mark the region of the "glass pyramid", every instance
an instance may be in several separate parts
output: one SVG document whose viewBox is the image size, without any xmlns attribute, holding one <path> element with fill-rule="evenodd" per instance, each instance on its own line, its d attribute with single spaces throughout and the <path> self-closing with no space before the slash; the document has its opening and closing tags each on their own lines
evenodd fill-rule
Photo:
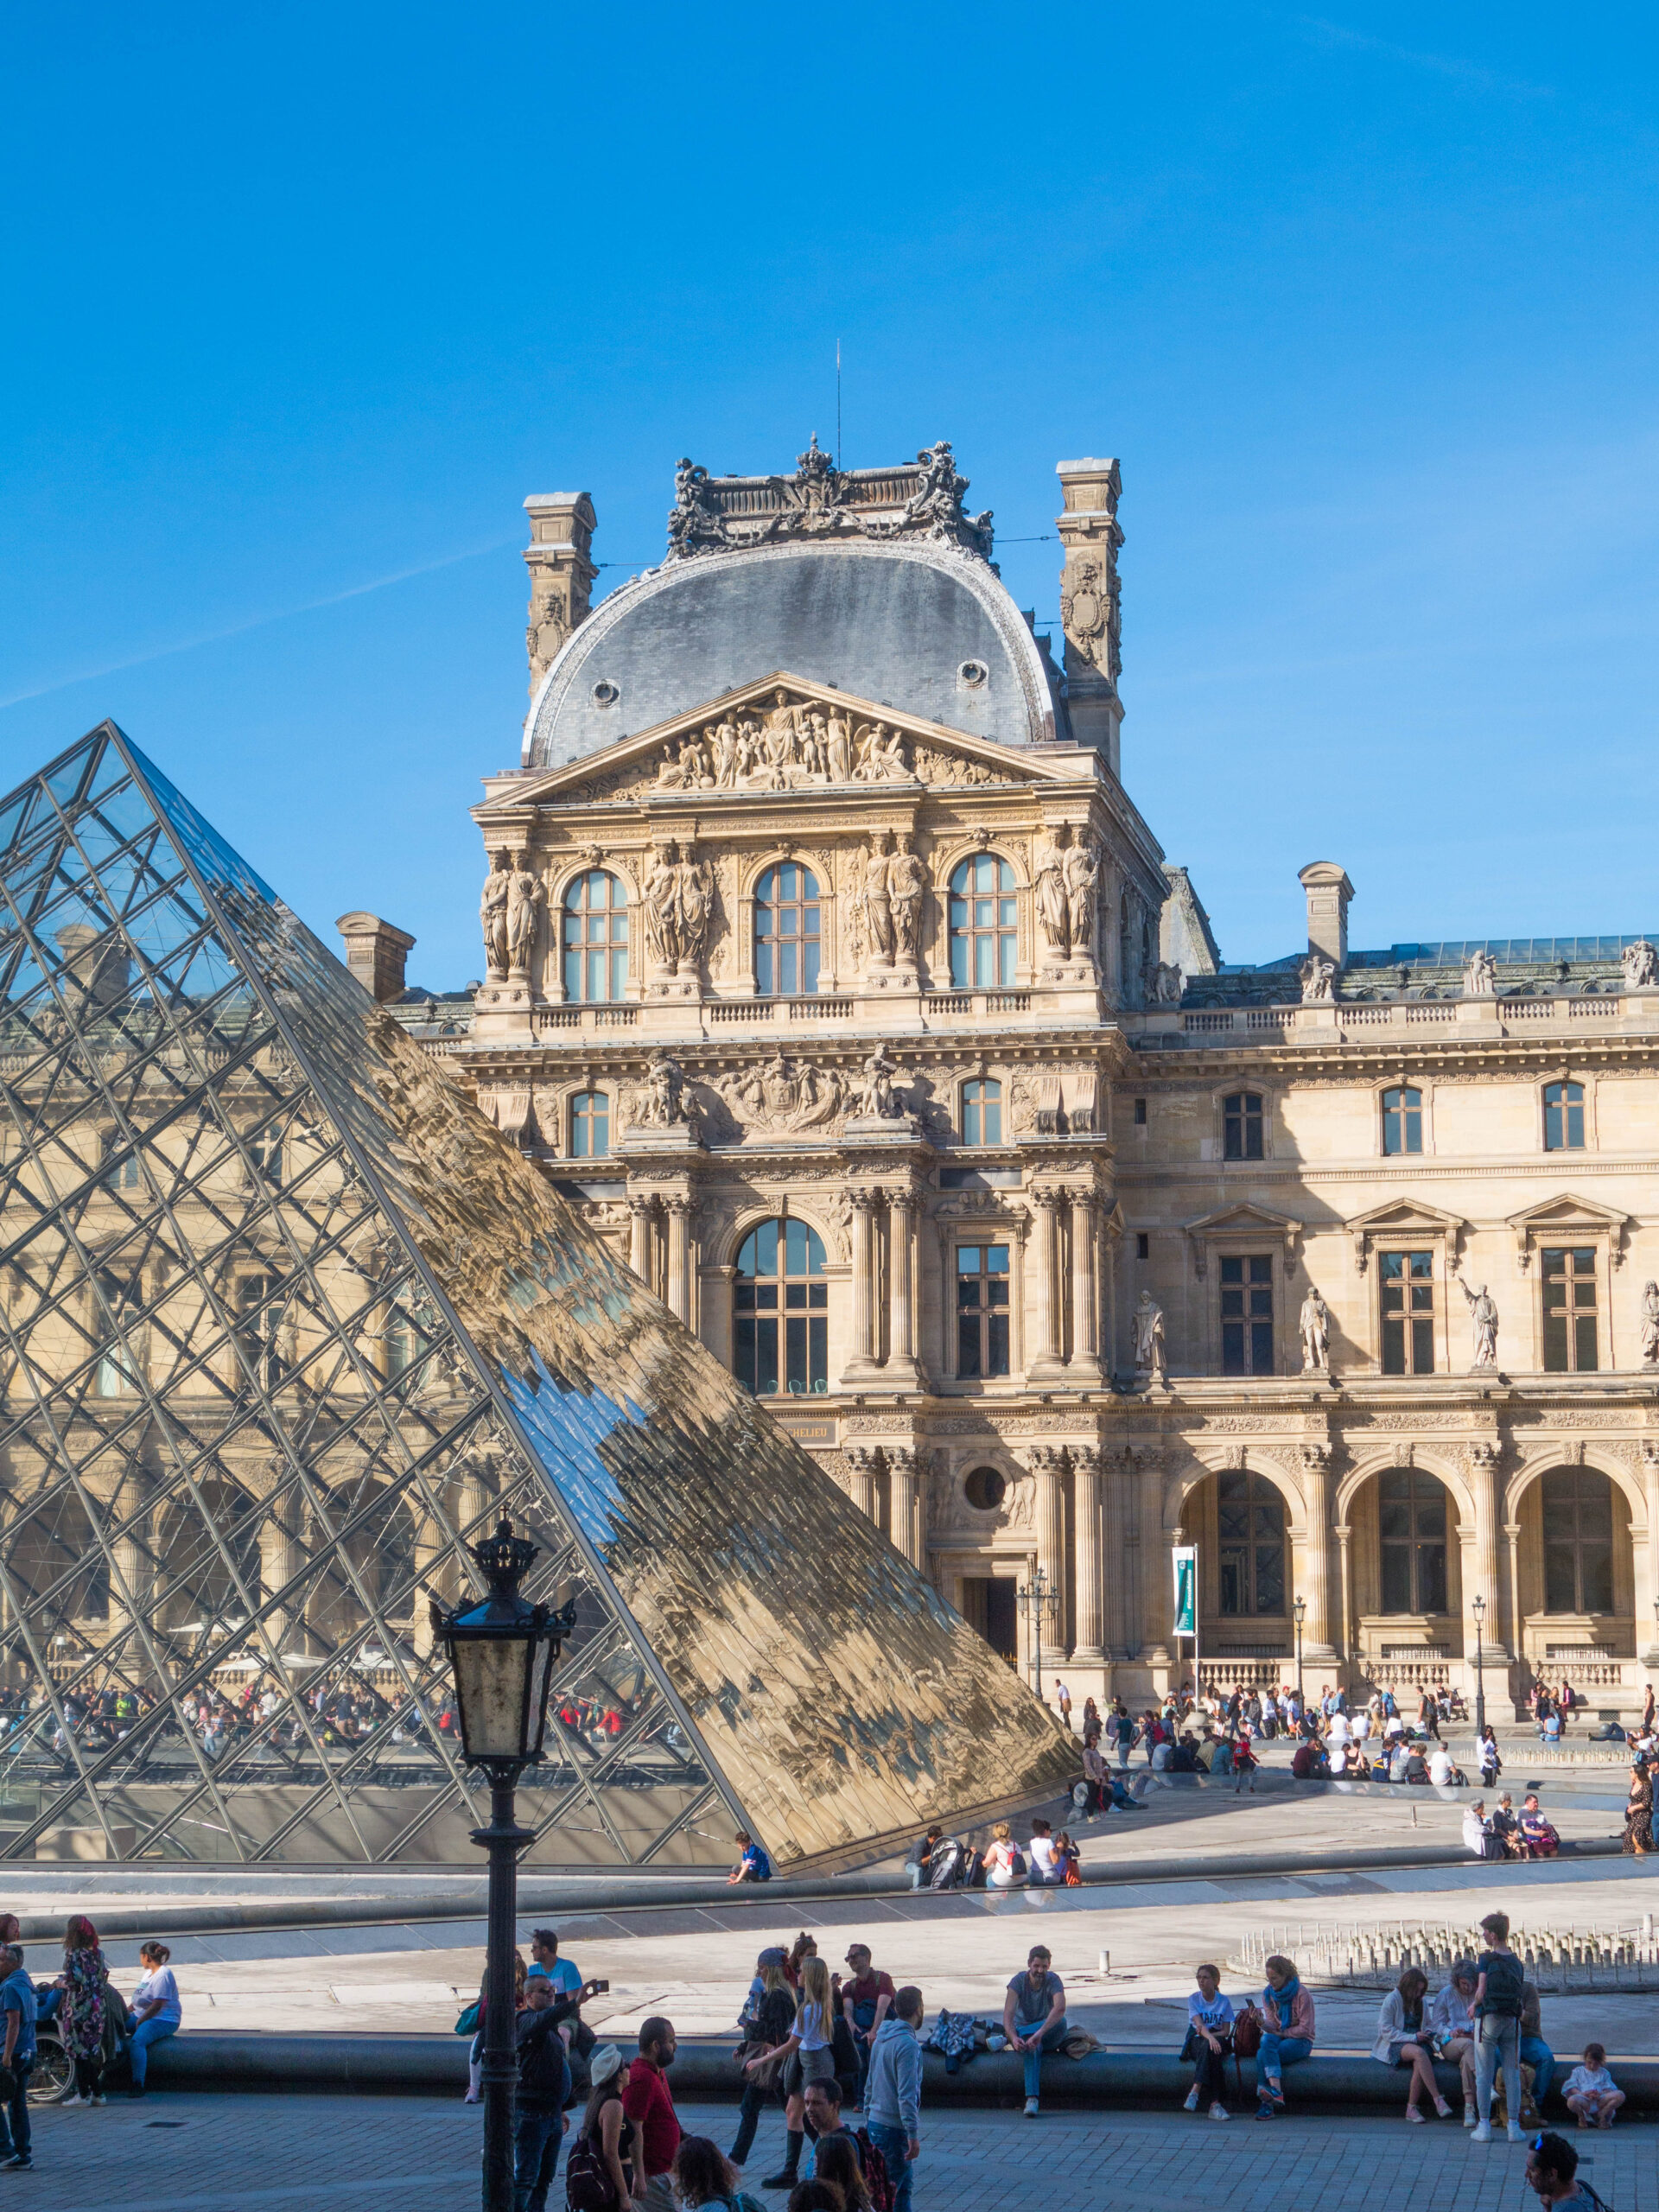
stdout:
<svg viewBox="0 0 1659 2212">
<path fill-rule="evenodd" d="M 546 1756 L 519 1793 L 532 1866 L 727 1865 L 735 1826 L 751 1828 L 784 1868 L 847 1861 L 932 1819 L 958 1823 L 1065 1787 L 1074 1763 L 1040 1704 L 632 1274 L 118 729 L 105 723 L 0 807 L 0 1855 L 316 1863 L 474 1861 L 467 1834 L 488 1808 L 460 1752 L 429 1609 L 483 1583 L 465 1548 L 506 1515 L 543 1547 L 525 1592 L 579 1609 L 550 1699 Z"/>
</svg>

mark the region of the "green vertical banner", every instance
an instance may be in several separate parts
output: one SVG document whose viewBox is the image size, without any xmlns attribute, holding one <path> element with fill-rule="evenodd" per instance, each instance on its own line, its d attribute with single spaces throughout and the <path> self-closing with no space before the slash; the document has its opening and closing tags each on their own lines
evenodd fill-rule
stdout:
<svg viewBox="0 0 1659 2212">
<path fill-rule="evenodd" d="M 1174 1610 L 1173 1633 L 1179 1637 L 1196 1637 L 1198 1632 L 1197 1597 L 1197 1547 L 1173 1548 Z"/>
</svg>

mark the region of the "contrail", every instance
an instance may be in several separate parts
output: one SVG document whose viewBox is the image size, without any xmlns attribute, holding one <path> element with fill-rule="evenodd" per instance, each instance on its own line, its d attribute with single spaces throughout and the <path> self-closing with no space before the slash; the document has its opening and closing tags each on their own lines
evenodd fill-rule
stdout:
<svg viewBox="0 0 1659 2212">
<path fill-rule="evenodd" d="M 517 537 L 498 540 L 410 567 L 294 606 L 260 614 L 228 626 L 24 690 L 0 699 L 0 710 L 74 686 L 251 632 L 261 626 L 332 606 L 517 544 Z"/>
</svg>

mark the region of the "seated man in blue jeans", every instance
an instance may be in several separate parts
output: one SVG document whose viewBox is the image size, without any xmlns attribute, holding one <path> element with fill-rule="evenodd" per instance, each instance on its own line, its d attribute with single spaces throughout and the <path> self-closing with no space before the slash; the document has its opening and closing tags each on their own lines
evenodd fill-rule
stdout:
<svg viewBox="0 0 1659 2212">
<path fill-rule="evenodd" d="M 1040 2063 L 1043 2053 L 1056 2049 L 1066 2031 L 1064 1984 L 1052 1970 L 1052 1955 L 1046 1947 L 1039 1945 L 1030 1949 L 1027 1971 L 1010 1980 L 1005 1999 L 1003 2025 L 1011 2049 L 1021 2054 L 1024 2061 L 1025 2116 L 1036 2116 L 1039 2109 Z"/>
</svg>

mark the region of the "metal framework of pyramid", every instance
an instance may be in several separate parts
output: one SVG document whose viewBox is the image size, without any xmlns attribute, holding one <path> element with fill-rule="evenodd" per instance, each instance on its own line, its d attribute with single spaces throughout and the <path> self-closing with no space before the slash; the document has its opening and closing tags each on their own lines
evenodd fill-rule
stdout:
<svg viewBox="0 0 1659 2212">
<path fill-rule="evenodd" d="M 792 1444 L 114 726 L 104 724 L 0 806 L 0 1853 L 257 1862 L 467 1862 L 485 1801 L 461 1761 L 429 1605 L 482 1585 L 466 1548 L 505 1513 L 542 1546 L 528 1594 L 576 1602 L 578 1626 L 553 1683 L 544 1763 L 526 1774 L 519 1808 L 543 1867 L 727 1864 L 734 1826 L 750 1827 L 784 1867 L 845 1861 L 931 1819 L 963 1821 L 1065 1787 L 1073 1761 L 1041 1706 L 809 1459 Z"/>
</svg>

